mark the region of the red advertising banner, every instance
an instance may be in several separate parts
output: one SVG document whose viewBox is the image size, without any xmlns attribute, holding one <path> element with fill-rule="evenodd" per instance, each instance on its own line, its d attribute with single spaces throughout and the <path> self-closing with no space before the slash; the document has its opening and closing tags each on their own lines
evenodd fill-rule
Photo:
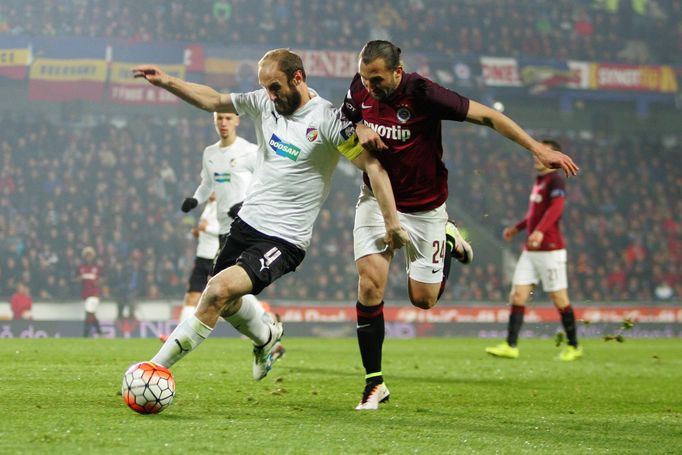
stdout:
<svg viewBox="0 0 682 455">
<path fill-rule="evenodd" d="M 185 49 L 183 58 L 185 67 L 187 72 L 205 72 L 205 64 L 204 45 L 188 45 Z"/>
<path fill-rule="evenodd" d="M 439 306 L 427 311 L 412 307 L 384 307 L 384 319 L 389 322 L 414 323 L 474 323 L 507 322 L 510 309 L 504 306 L 491 307 Z M 575 309 L 577 318 L 591 323 L 620 322 L 627 318 L 636 322 L 659 323 L 682 323 L 682 308 L 674 307 L 589 307 Z M 354 306 L 274 306 L 284 322 L 349 322 L 357 320 Z M 560 319 L 557 310 L 552 307 L 528 307 L 524 318 L 525 322 L 556 322 Z"/>
<path fill-rule="evenodd" d="M 485 84 L 489 86 L 497 86 L 518 87 L 523 85 L 519 72 L 517 59 L 513 58 L 481 57 L 480 62 L 482 70 L 482 74 Z"/>
<path fill-rule="evenodd" d="M 351 78 L 357 73 L 358 54 L 355 52 L 329 51 L 315 50 L 295 50 L 296 53 L 300 55 L 308 76 L 341 78 Z"/>
</svg>

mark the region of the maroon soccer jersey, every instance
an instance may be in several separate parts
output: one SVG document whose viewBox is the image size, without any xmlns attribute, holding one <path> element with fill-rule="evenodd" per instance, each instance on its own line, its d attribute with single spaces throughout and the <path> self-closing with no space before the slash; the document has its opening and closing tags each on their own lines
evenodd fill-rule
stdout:
<svg viewBox="0 0 682 455">
<path fill-rule="evenodd" d="M 518 230 L 525 228 L 529 236 L 535 229 L 544 233 L 543 240 L 539 248 L 533 250 L 548 251 L 562 249 L 566 246 L 560 230 L 559 223 L 563 210 L 565 199 L 565 181 L 560 172 L 554 171 L 537 177 L 529 198 L 529 206 L 526 218 L 516 225 Z"/>
<path fill-rule="evenodd" d="M 81 298 L 85 299 L 89 297 L 99 297 L 100 293 L 99 286 L 99 282 L 101 275 L 101 271 L 100 267 L 94 264 L 83 264 L 78 267 L 78 273 L 81 280 Z"/>
<path fill-rule="evenodd" d="M 363 85 L 359 73 L 353 79 L 342 109 L 347 118 L 356 123 L 362 122 L 376 132 L 388 147 L 387 151 L 377 152 L 377 157 L 390 177 L 398 210 L 407 213 L 431 210 L 443 204 L 448 198 L 447 170 L 442 160 L 443 151 L 441 133 L 441 120 L 465 121 L 469 107 L 469 99 L 443 87 L 415 73 L 404 73 L 397 89 L 384 101 L 374 100 Z M 365 184 L 370 185 L 366 173 L 363 177 Z"/>
</svg>

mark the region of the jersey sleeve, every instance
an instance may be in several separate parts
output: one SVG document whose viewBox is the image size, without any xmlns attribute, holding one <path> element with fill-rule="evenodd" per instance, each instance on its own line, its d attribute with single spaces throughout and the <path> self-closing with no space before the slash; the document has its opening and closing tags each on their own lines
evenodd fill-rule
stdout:
<svg viewBox="0 0 682 455">
<path fill-rule="evenodd" d="M 363 151 L 356 134 L 354 123 L 345 117 L 342 109 L 335 109 L 330 107 L 324 120 L 320 126 L 320 134 L 334 147 L 351 162 L 360 155 Z"/>
<path fill-rule="evenodd" d="M 200 219 L 205 220 L 207 223 L 206 229 L 204 231 L 205 233 L 214 237 L 218 237 L 220 228 L 219 223 L 216 212 L 216 203 L 207 203 L 201 215 Z"/>
<path fill-rule="evenodd" d="M 259 116 L 264 109 L 267 98 L 264 88 L 256 91 L 244 93 L 234 93 L 230 94 L 233 105 L 238 115 L 245 115 L 252 118 Z"/>
<path fill-rule="evenodd" d="M 199 204 L 204 203 L 208 198 L 213 190 L 213 181 L 209 172 L 206 161 L 207 152 L 205 149 L 202 160 L 201 182 L 195 191 L 193 197 L 197 200 Z"/>
<path fill-rule="evenodd" d="M 353 97 L 358 93 L 359 87 L 362 87 L 362 83 L 359 74 L 356 74 L 350 86 L 343 103 L 341 110 L 342 114 L 350 121 L 356 124 L 363 120 L 362 112 L 358 103 Z"/>
<path fill-rule="evenodd" d="M 469 99 L 453 91 L 443 87 L 436 83 L 427 79 L 423 79 L 424 100 L 430 111 L 443 120 L 465 121 L 469 108 Z"/>
</svg>

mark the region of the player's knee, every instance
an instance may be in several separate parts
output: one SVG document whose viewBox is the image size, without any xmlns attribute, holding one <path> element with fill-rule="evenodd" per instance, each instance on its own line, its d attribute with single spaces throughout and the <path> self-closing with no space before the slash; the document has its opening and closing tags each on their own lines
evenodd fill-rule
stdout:
<svg viewBox="0 0 682 455">
<path fill-rule="evenodd" d="M 359 278 L 359 283 L 358 287 L 360 300 L 363 302 L 380 302 L 383 298 L 384 291 L 383 287 L 379 281 L 373 277 L 361 274 Z"/>
<path fill-rule="evenodd" d="M 204 292 L 202 298 L 202 306 L 209 308 L 212 312 L 221 313 L 225 305 L 231 298 L 231 291 L 228 284 L 210 280 Z"/>
<path fill-rule="evenodd" d="M 437 302 L 437 298 L 432 297 L 428 296 L 419 296 L 417 297 L 411 297 L 411 303 L 415 306 L 424 310 L 428 310 L 435 306 Z"/>
<path fill-rule="evenodd" d="M 526 301 L 526 295 L 513 288 L 510 294 L 509 300 L 512 305 L 521 306 L 525 305 Z"/>
</svg>

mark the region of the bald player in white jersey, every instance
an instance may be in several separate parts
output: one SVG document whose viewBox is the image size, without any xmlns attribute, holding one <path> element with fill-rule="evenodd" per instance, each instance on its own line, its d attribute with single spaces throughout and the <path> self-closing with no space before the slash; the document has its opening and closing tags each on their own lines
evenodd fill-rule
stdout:
<svg viewBox="0 0 682 455">
<path fill-rule="evenodd" d="M 328 102 L 307 87 L 305 71 L 300 57 L 286 49 L 268 51 L 258 63 L 258 79 L 262 89 L 251 93 L 222 94 L 207 86 L 191 83 L 169 76 L 153 65 L 141 65 L 133 68 L 134 77 L 143 77 L 199 108 L 213 112 L 230 112 L 251 117 L 255 126 L 259 149 L 259 163 L 238 217 L 232 225 L 226 242 L 216 260 L 215 273 L 200 299 L 196 313 L 177 327 L 151 361 L 167 367 L 172 366 L 209 336 L 221 315 L 231 317 L 232 324 L 247 326 L 254 344 L 253 378 L 262 380 L 271 368 L 273 349 L 283 333 L 282 323 L 263 320 L 256 315 L 244 312 L 241 297 L 250 293 L 256 295 L 281 276 L 294 270 L 302 261 L 311 238 L 313 224 L 330 189 L 332 175 L 341 153 L 368 175 L 383 215 L 386 234 L 383 240 L 390 249 L 400 248 L 408 242 L 407 234 L 400 226 L 390 181 L 380 162 L 359 145 L 353 124 L 346 119 Z"/>
</svg>

